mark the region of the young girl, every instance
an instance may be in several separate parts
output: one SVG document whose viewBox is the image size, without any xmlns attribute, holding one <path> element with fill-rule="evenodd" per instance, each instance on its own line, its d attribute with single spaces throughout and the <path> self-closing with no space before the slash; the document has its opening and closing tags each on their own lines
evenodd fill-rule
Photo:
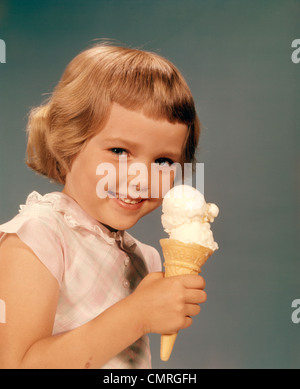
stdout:
<svg viewBox="0 0 300 389">
<path fill-rule="evenodd" d="M 27 164 L 36 171 L 64 185 L 62 192 L 49 193 L 43 196 L 36 192 L 31 193 L 17 215 L 10 221 L 0 226 L 0 298 L 5 304 L 5 323 L 0 323 L 0 368 L 151 368 L 148 333 L 171 334 L 191 325 L 193 316 L 197 315 L 206 297 L 203 277 L 190 275 L 164 279 L 159 254 L 155 249 L 136 240 L 125 230 L 131 227 L 142 217 L 161 205 L 163 193 L 161 187 L 164 174 L 160 171 L 159 196 L 151 197 L 151 170 L 153 166 L 168 167 L 173 164 L 193 161 L 199 135 L 199 123 L 190 91 L 179 71 L 168 61 L 154 53 L 102 44 L 82 52 L 71 61 L 48 102 L 32 110 L 28 125 Z M 107 196 L 100 196 L 96 189 L 100 179 L 107 178 L 107 173 L 97 174 L 99 165 L 114 167 L 116 183 L 110 186 L 109 177 Z M 119 173 L 122 159 L 126 159 L 128 172 L 133 163 L 143 164 L 149 173 L 137 184 L 136 175 L 127 174 L 125 184 Z M 134 186 L 139 196 L 128 195 Z"/>
</svg>

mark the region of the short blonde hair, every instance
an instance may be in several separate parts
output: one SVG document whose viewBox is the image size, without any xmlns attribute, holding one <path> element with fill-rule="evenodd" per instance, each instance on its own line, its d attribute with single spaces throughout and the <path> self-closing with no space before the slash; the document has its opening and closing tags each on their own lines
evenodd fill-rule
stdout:
<svg viewBox="0 0 300 389">
<path fill-rule="evenodd" d="M 171 62 L 155 53 L 129 48 L 110 45 L 101 43 L 82 52 L 73 59 L 66 68 L 61 79 L 46 103 L 31 110 L 29 117 L 27 129 L 28 139 L 26 164 L 37 172 L 59 183 L 64 184 L 66 175 L 70 168 L 73 160 L 85 142 L 96 134 L 104 126 L 109 116 L 112 103 L 117 103 L 127 109 L 140 111 L 147 116 L 158 120 L 165 119 L 172 123 L 180 123 L 188 125 L 188 134 L 182 156 L 182 162 L 193 162 L 200 133 L 200 123 L 196 113 L 193 97 L 187 84 L 178 70 Z"/>
</svg>

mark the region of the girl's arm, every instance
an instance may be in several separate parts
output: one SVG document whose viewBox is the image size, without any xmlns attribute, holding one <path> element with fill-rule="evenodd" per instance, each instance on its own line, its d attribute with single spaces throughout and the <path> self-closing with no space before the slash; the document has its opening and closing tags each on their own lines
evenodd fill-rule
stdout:
<svg viewBox="0 0 300 389">
<path fill-rule="evenodd" d="M 56 280 L 30 249 L 14 234 L 10 234 L 3 239 L 0 246 L 0 299 L 4 301 L 6 309 L 6 323 L 0 323 L 0 368 L 83 368 L 87 367 L 99 368 L 108 361 L 147 332 L 173 333 L 192 324 L 190 316 L 198 314 L 200 310 L 198 304 L 205 301 L 207 295 L 203 292 L 204 282 L 201 276 L 185 276 L 163 279 L 162 273 L 152 273 L 145 278 L 133 294 L 117 303 L 89 322 L 77 328 L 58 335 L 52 336 L 52 331 L 59 294 L 59 287 Z"/>
</svg>

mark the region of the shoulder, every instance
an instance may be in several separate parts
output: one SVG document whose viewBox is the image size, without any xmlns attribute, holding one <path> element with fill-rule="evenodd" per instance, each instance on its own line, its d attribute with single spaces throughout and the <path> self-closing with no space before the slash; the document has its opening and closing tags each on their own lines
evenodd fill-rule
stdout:
<svg viewBox="0 0 300 389">
<path fill-rule="evenodd" d="M 31 247 L 33 244 L 41 250 L 44 245 L 44 247 L 60 245 L 62 224 L 60 221 L 60 217 L 58 213 L 53 210 L 53 203 L 42 201 L 31 202 L 29 196 L 25 205 L 20 205 L 20 209 L 18 214 L 10 220 L 0 226 L 0 242 L 5 234 L 16 234 L 23 242 Z"/>
<path fill-rule="evenodd" d="M 50 202 L 38 201 L 33 201 L 36 192 L 33 192 L 33 196 L 27 198 L 26 204 L 20 206 L 20 212 L 14 218 L 0 226 L 0 239 L 2 250 L 20 250 L 33 252 L 38 259 L 49 269 L 52 274 L 60 284 L 64 268 L 63 251 L 61 241 L 60 223 L 57 214 L 53 209 Z"/>
<path fill-rule="evenodd" d="M 27 198 L 26 203 L 20 205 L 18 214 L 6 223 L 0 225 L 0 231 L 7 232 L 7 233 L 14 232 L 26 225 L 31 223 L 34 224 L 36 223 L 43 224 L 49 228 L 53 227 L 53 224 L 57 224 L 57 215 L 54 210 L 55 198 L 49 195 L 42 196 L 36 192 L 32 192 Z M 48 201 L 46 200 L 48 196 Z"/>
</svg>

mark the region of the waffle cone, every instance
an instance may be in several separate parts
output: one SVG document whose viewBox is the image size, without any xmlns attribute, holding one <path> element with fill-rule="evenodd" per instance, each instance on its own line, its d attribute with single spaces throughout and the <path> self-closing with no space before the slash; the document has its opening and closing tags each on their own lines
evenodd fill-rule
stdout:
<svg viewBox="0 0 300 389">
<path fill-rule="evenodd" d="M 164 265 L 165 267 L 165 277 L 187 274 L 198 274 L 201 270 L 201 268 L 214 251 L 201 245 L 193 243 L 186 243 L 173 239 L 161 239 L 160 242 L 162 248 L 165 261 Z M 174 334 L 161 336 L 161 345 L 160 354 L 161 360 L 166 361 L 168 360 L 171 354 L 178 333 Z"/>
</svg>

